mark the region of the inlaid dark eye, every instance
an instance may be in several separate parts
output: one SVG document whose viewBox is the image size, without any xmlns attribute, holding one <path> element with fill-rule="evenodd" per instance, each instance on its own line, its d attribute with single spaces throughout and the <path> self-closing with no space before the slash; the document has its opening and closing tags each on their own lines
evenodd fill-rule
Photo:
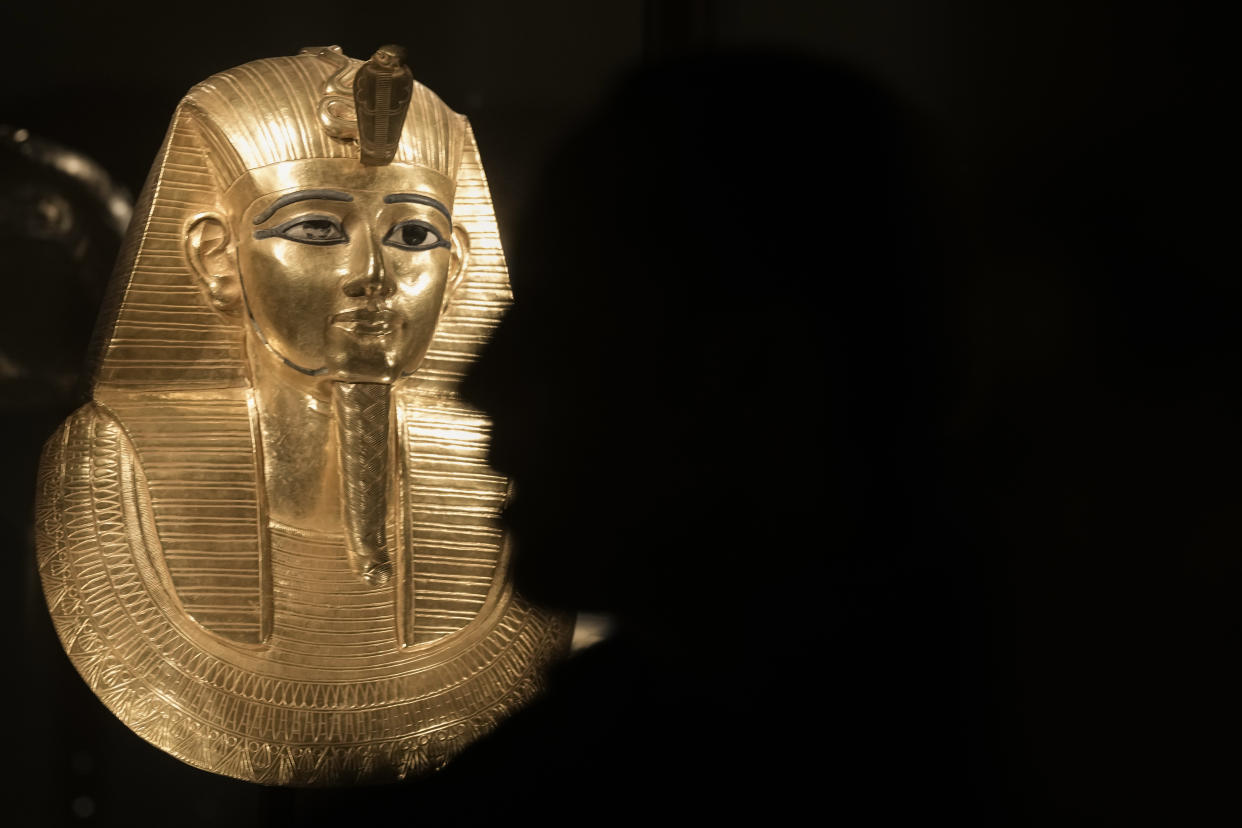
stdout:
<svg viewBox="0 0 1242 828">
<path fill-rule="evenodd" d="M 323 219 L 308 219 L 297 223 L 284 231 L 283 235 L 291 240 L 319 243 L 343 240 L 344 234 L 339 226 L 334 222 Z"/>
<path fill-rule="evenodd" d="M 282 224 L 275 228 L 255 231 L 256 239 L 278 237 L 301 243 L 313 245 L 328 245 L 348 242 L 348 237 L 340 223 L 335 217 L 323 215 L 314 215 L 310 216 L 302 216 Z"/>
<path fill-rule="evenodd" d="M 411 219 L 400 223 L 394 226 L 383 240 L 384 244 L 407 250 L 427 250 L 439 247 L 449 248 L 450 243 L 441 237 L 434 227 L 423 221 Z"/>
</svg>

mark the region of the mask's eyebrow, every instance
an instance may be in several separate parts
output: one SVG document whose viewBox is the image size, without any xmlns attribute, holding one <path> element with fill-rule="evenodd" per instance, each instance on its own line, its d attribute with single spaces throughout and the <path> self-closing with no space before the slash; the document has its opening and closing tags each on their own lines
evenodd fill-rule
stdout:
<svg viewBox="0 0 1242 828">
<path fill-rule="evenodd" d="M 415 203 L 429 206 L 441 212 L 451 221 L 451 215 L 447 207 L 439 201 L 431 197 L 415 193 L 393 193 L 385 196 L 383 200 L 385 204 L 402 203 Z"/>
<path fill-rule="evenodd" d="M 348 193 L 336 190 L 326 189 L 310 189 L 287 194 L 278 198 L 253 219 L 253 224 L 257 225 L 267 220 L 278 210 L 289 204 L 304 200 L 315 199 L 342 201 L 353 201 L 353 196 Z"/>
</svg>

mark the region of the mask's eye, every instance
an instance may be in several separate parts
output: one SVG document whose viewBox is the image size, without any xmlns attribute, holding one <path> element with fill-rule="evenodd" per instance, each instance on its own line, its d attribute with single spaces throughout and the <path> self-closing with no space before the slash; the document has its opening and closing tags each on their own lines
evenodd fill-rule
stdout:
<svg viewBox="0 0 1242 828">
<path fill-rule="evenodd" d="M 436 229 L 427 223 L 416 219 L 412 219 L 400 223 L 394 226 L 383 240 L 384 244 L 406 250 L 429 250 L 439 247 L 450 248 L 450 242 L 442 238 Z"/>
<path fill-rule="evenodd" d="M 274 236 L 305 244 L 318 245 L 328 245 L 348 242 L 348 237 L 337 218 L 326 215 L 310 215 L 296 218 L 271 229 L 263 229 L 255 232 L 255 238 L 260 239 Z"/>
</svg>

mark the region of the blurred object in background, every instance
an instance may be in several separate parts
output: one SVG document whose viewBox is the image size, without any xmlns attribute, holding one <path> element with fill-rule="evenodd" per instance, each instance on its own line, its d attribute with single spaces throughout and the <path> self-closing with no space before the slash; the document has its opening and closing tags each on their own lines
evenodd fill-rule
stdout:
<svg viewBox="0 0 1242 828">
<path fill-rule="evenodd" d="M 0 242 L 6 274 L 7 301 L 0 307 L 0 412 L 30 412 L 70 405 L 105 285 L 133 210 L 130 194 L 114 184 L 104 168 L 83 155 L 30 134 L 28 130 L 0 124 Z"/>
</svg>

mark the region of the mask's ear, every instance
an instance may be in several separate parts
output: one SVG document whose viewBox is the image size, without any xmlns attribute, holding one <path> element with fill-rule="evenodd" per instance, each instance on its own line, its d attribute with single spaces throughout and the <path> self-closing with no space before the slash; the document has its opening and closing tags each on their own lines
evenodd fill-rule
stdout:
<svg viewBox="0 0 1242 828">
<path fill-rule="evenodd" d="M 470 246 L 469 235 L 462 225 L 454 224 L 452 230 L 452 240 L 448 278 L 444 294 L 441 313 L 447 310 L 453 296 L 464 278 L 468 265 Z"/>
<path fill-rule="evenodd" d="M 227 219 L 216 213 L 201 213 L 192 218 L 185 229 L 184 250 L 199 285 L 213 308 L 226 315 L 238 315 L 242 306 L 241 288 L 236 256 Z"/>
</svg>

